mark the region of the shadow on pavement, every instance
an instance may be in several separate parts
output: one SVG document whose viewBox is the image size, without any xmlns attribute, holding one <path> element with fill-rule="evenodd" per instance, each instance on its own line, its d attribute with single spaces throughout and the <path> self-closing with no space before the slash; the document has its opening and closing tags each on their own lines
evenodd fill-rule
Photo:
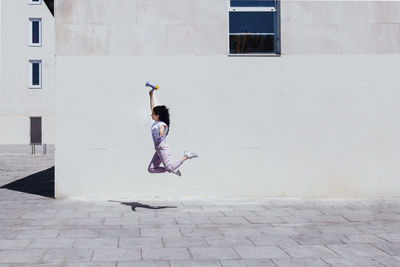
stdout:
<svg viewBox="0 0 400 267">
<path fill-rule="evenodd" d="M 132 210 L 132 211 L 136 211 L 136 208 L 140 208 L 155 209 L 175 208 L 178 208 L 175 206 L 152 206 L 144 204 L 142 204 L 138 202 L 125 202 L 109 200 L 109 202 L 117 202 L 121 204 L 122 205 L 130 206 Z"/>
<path fill-rule="evenodd" d="M 15 181 L 0 187 L 1 188 L 27 193 L 38 195 L 51 198 L 55 198 L 54 191 L 54 176 L 55 170 L 54 166 L 50 168 L 28 176 Z"/>
</svg>

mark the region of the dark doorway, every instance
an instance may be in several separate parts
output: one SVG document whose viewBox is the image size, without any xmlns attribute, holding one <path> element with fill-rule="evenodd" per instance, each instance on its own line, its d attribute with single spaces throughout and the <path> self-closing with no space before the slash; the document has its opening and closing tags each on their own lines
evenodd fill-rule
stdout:
<svg viewBox="0 0 400 267">
<path fill-rule="evenodd" d="M 42 144 L 42 118 L 40 117 L 30 117 L 30 144 Z"/>
</svg>

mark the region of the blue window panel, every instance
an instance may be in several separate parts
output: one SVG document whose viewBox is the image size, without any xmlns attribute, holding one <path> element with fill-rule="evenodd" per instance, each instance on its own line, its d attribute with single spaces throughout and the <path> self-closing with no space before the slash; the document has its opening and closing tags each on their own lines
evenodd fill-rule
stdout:
<svg viewBox="0 0 400 267">
<path fill-rule="evenodd" d="M 32 2 L 39 2 L 41 0 L 32 0 Z"/>
<path fill-rule="evenodd" d="M 39 43 L 39 39 L 40 29 L 39 30 L 40 25 L 39 21 L 32 21 L 32 43 Z"/>
<path fill-rule="evenodd" d="M 40 64 L 38 63 L 32 63 L 32 85 L 40 85 Z"/>
<path fill-rule="evenodd" d="M 231 7 L 275 7 L 276 9 L 277 5 L 277 0 L 276 1 L 274 0 L 232 0 L 230 1 Z"/>
<path fill-rule="evenodd" d="M 276 16 L 277 16 L 276 12 L 238 12 L 231 11 L 229 14 L 229 33 L 276 33 Z"/>
<path fill-rule="evenodd" d="M 273 35 L 229 35 L 229 44 L 230 54 L 269 54 L 276 53 L 276 37 Z"/>
</svg>

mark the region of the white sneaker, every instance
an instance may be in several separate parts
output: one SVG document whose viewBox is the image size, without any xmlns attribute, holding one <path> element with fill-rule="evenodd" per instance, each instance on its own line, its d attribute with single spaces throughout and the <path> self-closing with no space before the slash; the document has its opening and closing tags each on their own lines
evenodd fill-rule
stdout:
<svg viewBox="0 0 400 267">
<path fill-rule="evenodd" d="M 179 176 L 180 178 L 181 174 L 180 170 L 177 170 L 173 173 Z"/>
<path fill-rule="evenodd" d="M 198 155 L 192 152 L 188 151 L 184 151 L 184 156 L 187 156 L 188 159 L 197 158 L 198 156 Z"/>
</svg>

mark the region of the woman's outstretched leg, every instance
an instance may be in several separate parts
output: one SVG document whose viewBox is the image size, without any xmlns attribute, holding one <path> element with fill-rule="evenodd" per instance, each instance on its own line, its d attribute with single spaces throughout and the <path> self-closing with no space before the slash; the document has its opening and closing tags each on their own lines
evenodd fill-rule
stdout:
<svg viewBox="0 0 400 267">
<path fill-rule="evenodd" d="M 168 145 L 165 141 L 163 141 L 158 145 L 157 150 L 158 154 L 159 152 L 159 156 L 167 172 L 171 172 L 176 173 L 177 169 L 183 164 L 183 160 L 173 162 L 169 146 Z"/>
</svg>

